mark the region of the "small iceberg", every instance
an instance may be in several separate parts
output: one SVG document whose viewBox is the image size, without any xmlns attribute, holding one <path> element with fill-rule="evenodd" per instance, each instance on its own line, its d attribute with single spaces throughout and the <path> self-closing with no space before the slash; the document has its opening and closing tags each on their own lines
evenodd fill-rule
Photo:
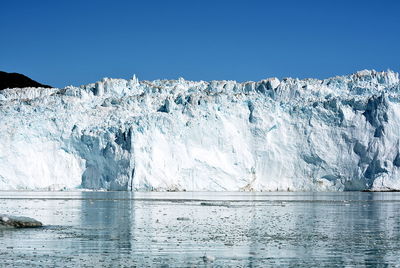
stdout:
<svg viewBox="0 0 400 268">
<path fill-rule="evenodd" d="M 41 227 L 42 223 L 32 218 L 19 216 L 15 216 L 0 214 L 0 228 L 14 227 L 15 228 L 22 228 Z"/>
</svg>

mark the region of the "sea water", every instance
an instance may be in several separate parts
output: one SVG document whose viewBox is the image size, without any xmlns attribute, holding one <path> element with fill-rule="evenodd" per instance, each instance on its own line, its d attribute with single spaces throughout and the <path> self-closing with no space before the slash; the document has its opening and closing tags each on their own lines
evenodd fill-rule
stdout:
<svg viewBox="0 0 400 268">
<path fill-rule="evenodd" d="M 296 267 L 327 266 L 400 266 L 400 193 L 373 193 L 357 192 L 323 193 L 273 192 L 147 192 L 143 193 L 125 192 L 0 192 L 0 214 L 32 217 L 42 222 L 45 227 L 28 229 L 0 229 L 0 266 L 9 267 L 208 267 L 247 267 L 290 266 Z"/>
</svg>

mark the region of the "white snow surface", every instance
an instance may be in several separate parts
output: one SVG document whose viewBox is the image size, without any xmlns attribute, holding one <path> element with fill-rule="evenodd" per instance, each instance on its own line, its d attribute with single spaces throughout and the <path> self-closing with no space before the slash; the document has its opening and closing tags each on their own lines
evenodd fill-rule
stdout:
<svg viewBox="0 0 400 268">
<path fill-rule="evenodd" d="M 257 82 L 213 81 L 160 80 L 140 81 L 134 76 L 131 80 L 105 78 L 99 82 L 79 87 L 70 86 L 62 89 L 33 88 L 0 90 L 0 190 L 44 189 L 51 190 L 82 188 L 87 189 L 172 191 L 176 190 L 197 191 L 304 191 L 389 190 L 400 189 L 400 89 L 399 74 L 392 71 L 380 72 L 366 70 L 350 75 L 321 80 L 313 79 L 268 79 Z"/>
</svg>

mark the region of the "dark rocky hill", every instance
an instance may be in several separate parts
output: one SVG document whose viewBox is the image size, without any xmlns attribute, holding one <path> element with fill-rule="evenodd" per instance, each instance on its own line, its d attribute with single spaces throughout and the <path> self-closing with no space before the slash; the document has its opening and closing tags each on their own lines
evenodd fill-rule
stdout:
<svg viewBox="0 0 400 268">
<path fill-rule="evenodd" d="M 24 75 L 17 73 L 9 73 L 0 71 L 0 90 L 2 90 L 8 88 L 14 88 L 35 87 L 40 87 L 51 88 L 51 86 L 47 85 L 41 84 L 35 81 Z"/>
</svg>

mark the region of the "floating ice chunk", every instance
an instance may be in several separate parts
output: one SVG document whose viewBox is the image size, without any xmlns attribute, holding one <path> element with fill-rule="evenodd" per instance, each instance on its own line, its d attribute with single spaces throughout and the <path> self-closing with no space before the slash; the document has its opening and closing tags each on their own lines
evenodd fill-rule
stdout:
<svg viewBox="0 0 400 268">
<path fill-rule="evenodd" d="M 3 215 L 0 214 L 0 228 L 11 227 L 20 228 L 37 227 L 41 227 L 42 223 L 32 218 L 26 217 L 17 216 Z"/>
</svg>

